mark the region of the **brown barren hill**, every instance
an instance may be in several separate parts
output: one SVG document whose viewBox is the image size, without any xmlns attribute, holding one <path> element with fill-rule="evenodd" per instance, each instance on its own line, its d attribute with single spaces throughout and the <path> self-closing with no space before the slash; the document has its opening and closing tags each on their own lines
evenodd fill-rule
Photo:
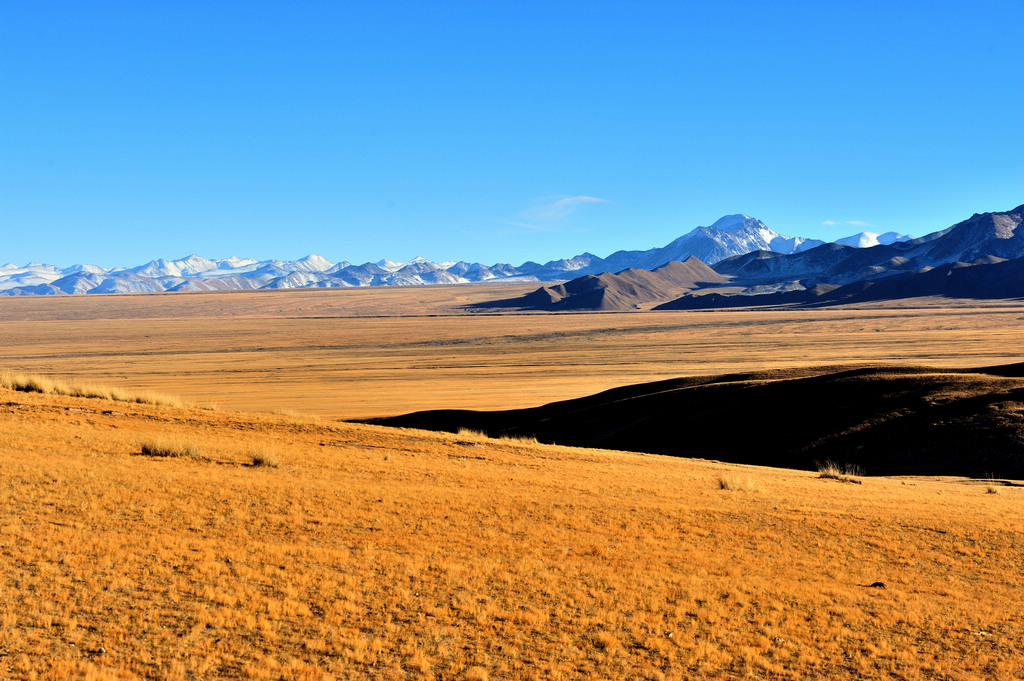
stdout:
<svg viewBox="0 0 1024 681">
<path fill-rule="evenodd" d="M 7 679 L 318 679 L 747 678 L 1021 678 L 1024 672 L 1022 487 L 1008 480 L 870 478 L 855 486 L 814 473 L 539 444 L 523 440 L 393 429 L 282 416 L 184 408 L 0 389 L 0 677 Z"/>
<path fill-rule="evenodd" d="M 613 274 L 609 273 L 579 277 L 563 284 L 542 287 L 522 297 L 481 303 L 473 307 L 514 307 L 522 309 L 564 311 L 623 311 L 635 309 L 644 303 L 668 300 L 681 295 L 685 292 L 710 284 L 727 283 L 728 278 L 719 274 L 693 255 L 684 262 L 672 261 L 652 270 L 627 269 Z"/>
</svg>

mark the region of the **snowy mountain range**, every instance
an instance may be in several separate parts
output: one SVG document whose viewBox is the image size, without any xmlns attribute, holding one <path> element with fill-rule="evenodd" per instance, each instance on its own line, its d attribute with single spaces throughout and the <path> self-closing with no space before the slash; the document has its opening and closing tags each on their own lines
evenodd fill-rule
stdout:
<svg viewBox="0 0 1024 681">
<path fill-rule="evenodd" d="M 755 251 L 794 255 L 825 244 L 820 240 L 779 235 L 757 219 L 744 215 L 728 215 L 709 226 L 698 227 L 665 246 L 642 251 L 618 251 L 603 259 L 587 252 L 571 258 L 540 263 L 528 261 L 518 266 L 501 263 L 488 266 L 480 263 L 452 262 L 435 263 L 420 257 L 406 262 L 382 261 L 357 265 L 345 261 L 334 263 L 316 254 L 292 261 L 272 260 L 261 261 L 237 257 L 214 260 L 195 255 L 176 260 L 161 259 L 130 268 L 104 268 L 93 265 L 76 265 L 64 268 L 38 263 L 0 266 L 0 295 L 26 295 L 104 293 L 125 293 L 294 288 L 452 284 L 501 280 L 512 281 L 561 281 L 584 275 L 618 271 L 628 268 L 653 269 L 671 261 L 683 261 L 694 255 L 707 265 Z M 893 233 L 881 234 L 865 232 L 838 241 L 855 247 L 909 240 L 909 236 Z"/>
<path fill-rule="evenodd" d="M 977 214 L 951 227 L 914 239 L 901 239 L 862 248 L 837 242 L 799 253 L 783 254 L 760 251 L 730 257 L 715 264 L 714 269 L 719 273 L 732 276 L 734 281 L 750 285 L 769 281 L 798 280 L 807 288 L 818 284 L 841 285 L 864 279 L 876 279 L 902 272 L 915 272 L 951 263 L 976 264 L 991 264 L 995 261 L 1024 257 L 1024 230 L 1019 229 L 1024 205 L 1008 211 Z"/>
<path fill-rule="evenodd" d="M 840 244 L 827 244 L 807 252 L 787 255 L 754 252 L 721 261 L 715 265 L 715 272 L 728 276 L 733 287 L 747 287 L 737 293 L 704 291 L 702 296 L 682 296 L 655 309 L 689 309 L 701 307 L 808 304 L 817 305 L 938 296 L 980 299 L 1024 298 L 1024 204 L 1008 211 L 977 214 L 951 227 L 920 238 L 863 248 L 855 248 Z"/>
<path fill-rule="evenodd" d="M 487 301 L 474 306 L 481 309 L 506 308 L 541 310 L 631 310 L 650 306 L 651 301 L 665 300 L 651 309 L 657 310 L 786 305 L 815 305 L 935 296 L 984 299 L 1024 298 L 1024 205 L 1008 211 L 978 214 L 951 227 L 914 240 L 897 234 L 866 233 L 852 238 L 805 248 L 797 242 L 789 253 L 761 249 L 719 260 L 711 269 L 698 261 L 674 262 L 652 271 L 629 269 L 599 276 L 585 275 L 556 286 L 544 286 L 531 293 L 516 298 Z M 738 229 L 745 234 L 756 233 L 758 228 L 747 222 Z M 741 225 L 737 218 L 726 224 Z"/>
</svg>

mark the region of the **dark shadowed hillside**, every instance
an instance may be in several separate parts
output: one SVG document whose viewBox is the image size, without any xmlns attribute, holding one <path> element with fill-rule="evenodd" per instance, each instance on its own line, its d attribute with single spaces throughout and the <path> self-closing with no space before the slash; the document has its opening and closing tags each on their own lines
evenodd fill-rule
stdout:
<svg viewBox="0 0 1024 681">
<path fill-rule="evenodd" d="M 626 269 L 614 274 L 607 273 L 582 276 L 560 285 L 542 287 L 525 296 L 483 303 L 475 307 L 512 308 L 543 310 L 598 310 L 602 311 L 635 309 L 639 304 L 672 298 L 707 284 L 719 284 L 727 282 L 728 278 L 716 272 L 694 256 L 684 262 L 672 261 L 652 270 Z"/>
<path fill-rule="evenodd" d="M 505 412 L 429 411 L 367 421 L 383 425 L 455 432 L 464 428 L 492 435 L 534 436 L 542 442 L 633 451 L 812 470 L 820 460 L 861 466 L 868 474 L 906 474 L 1024 477 L 1024 364 L 974 370 L 891 367 L 856 368 L 828 367 L 782 370 L 760 373 L 677 379 L 613 389 L 589 397 Z"/>
<path fill-rule="evenodd" d="M 722 307 L 772 306 L 798 304 L 839 304 L 938 296 L 950 298 L 981 299 L 1008 299 L 1024 297 L 1024 258 L 1002 261 L 992 255 L 971 263 L 955 263 L 943 265 L 921 272 L 898 274 L 879 279 L 865 279 L 842 286 L 820 284 L 803 291 L 792 291 L 755 296 L 741 295 L 725 295 L 714 292 L 699 296 L 684 296 L 655 307 L 656 310 L 702 309 Z"/>
</svg>

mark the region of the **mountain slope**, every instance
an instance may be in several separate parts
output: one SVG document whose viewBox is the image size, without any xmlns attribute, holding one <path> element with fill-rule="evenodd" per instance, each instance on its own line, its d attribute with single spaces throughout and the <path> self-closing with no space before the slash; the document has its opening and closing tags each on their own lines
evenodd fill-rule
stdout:
<svg viewBox="0 0 1024 681">
<path fill-rule="evenodd" d="M 1023 205 L 1009 211 L 978 214 L 951 227 L 921 238 L 864 248 L 835 244 L 827 244 L 804 252 L 788 255 L 775 253 L 755 252 L 733 257 L 717 263 L 713 269 L 746 284 L 783 279 L 801 279 L 807 286 L 819 283 L 844 284 L 867 278 L 876 278 L 898 272 L 911 271 L 957 262 L 971 263 L 981 258 L 994 257 L 1004 259 L 1024 257 L 1024 230 L 1020 229 L 1024 209 Z"/>
<path fill-rule="evenodd" d="M 709 283 L 718 284 L 725 283 L 727 278 L 719 274 L 692 255 L 684 262 L 670 262 L 652 270 L 628 269 L 613 274 L 585 275 L 559 285 L 542 287 L 531 293 L 519 298 L 492 301 L 473 306 L 480 308 L 497 307 L 513 307 L 521 309 L 564 311 L 574 310 L 619 311 L 636 309 L 642 303 L 671 298 Z"/>
<path fill-rule="evenodd" d="M 820 305 L 858 303 L 912 298 L 933 297 L 984 299 L 1007 299 L 1024 298 L 1024 257 L 1002 261 L 997 258 L 983 258 L 973 263 L 951 263 L 917 272 L 901 273 L 878 279 L 864 279 L 841 286 L 819 284 L 809 289 L 754 296 L 710 293 L 699 297 L 685 295 L 653 308 L 659 310 L 702 309 L 720 307 L 770 306 L 800 304 Z"/>
</svg>

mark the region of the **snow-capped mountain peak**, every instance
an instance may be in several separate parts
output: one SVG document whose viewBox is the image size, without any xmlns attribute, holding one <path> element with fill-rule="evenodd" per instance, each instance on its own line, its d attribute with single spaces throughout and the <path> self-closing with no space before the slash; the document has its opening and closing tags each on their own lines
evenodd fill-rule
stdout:
<svg viewBox="0 0 1024 681">
<path fill-rule="evenodd" d="M 734 232 L 743 230 L 758 229 L 768 229 L 761 221 L 744 214 L 736 214 L 721 217 L 710 226 L 713 229 L 722 232 Z"/>
<path fill-rule="evenodd" d="M 88 274 L 103 274 L 109 271 L 108 270 L 91 264 L 79 264 L 61 270 L 65 274 L 85 273 Z"/>
<path fill-rule="evenodd" d="M 217 268 L 217 264 L 213 261 L 195 254 L 188 255 L 190 256 L 173 261 L 173 265 L 176 266 L 182 275 L 193 275 L 212 270 Z"/>
<path fill-rule="evenodd" d="M 317 272 L 322 272 L 331 269 L 335 264 L 320 255 L 314 254 L 310 254 L 296 261 L 295 264 L 301 267 L 304 271 Z"/>
<path fill-rule="evenodd" d="M 383 259 L 373 264 L 389 272 L 395 272 L 402 268 L 406 263 L 397 262 L 386 259 Z"/>
<path fill-rule="evenodd" d="M 251 258 L 244 258 L 236 256 L 232 256 L 228 258 L 219 260 L 217 262 L 218 269 L 236 269 L 253 265 L 257 265 L 258 261 Z"/>
<path fill-rule="evenodd" d="M 854 246 L 860 248 L 867 248 L 879 245 L 889 245 L 893 243 L 913 240 L 912 236 L 891 231 L 883 233 L 864 231 L 864 232 L 835 240 L 837 244 Z"/>
</svg>

